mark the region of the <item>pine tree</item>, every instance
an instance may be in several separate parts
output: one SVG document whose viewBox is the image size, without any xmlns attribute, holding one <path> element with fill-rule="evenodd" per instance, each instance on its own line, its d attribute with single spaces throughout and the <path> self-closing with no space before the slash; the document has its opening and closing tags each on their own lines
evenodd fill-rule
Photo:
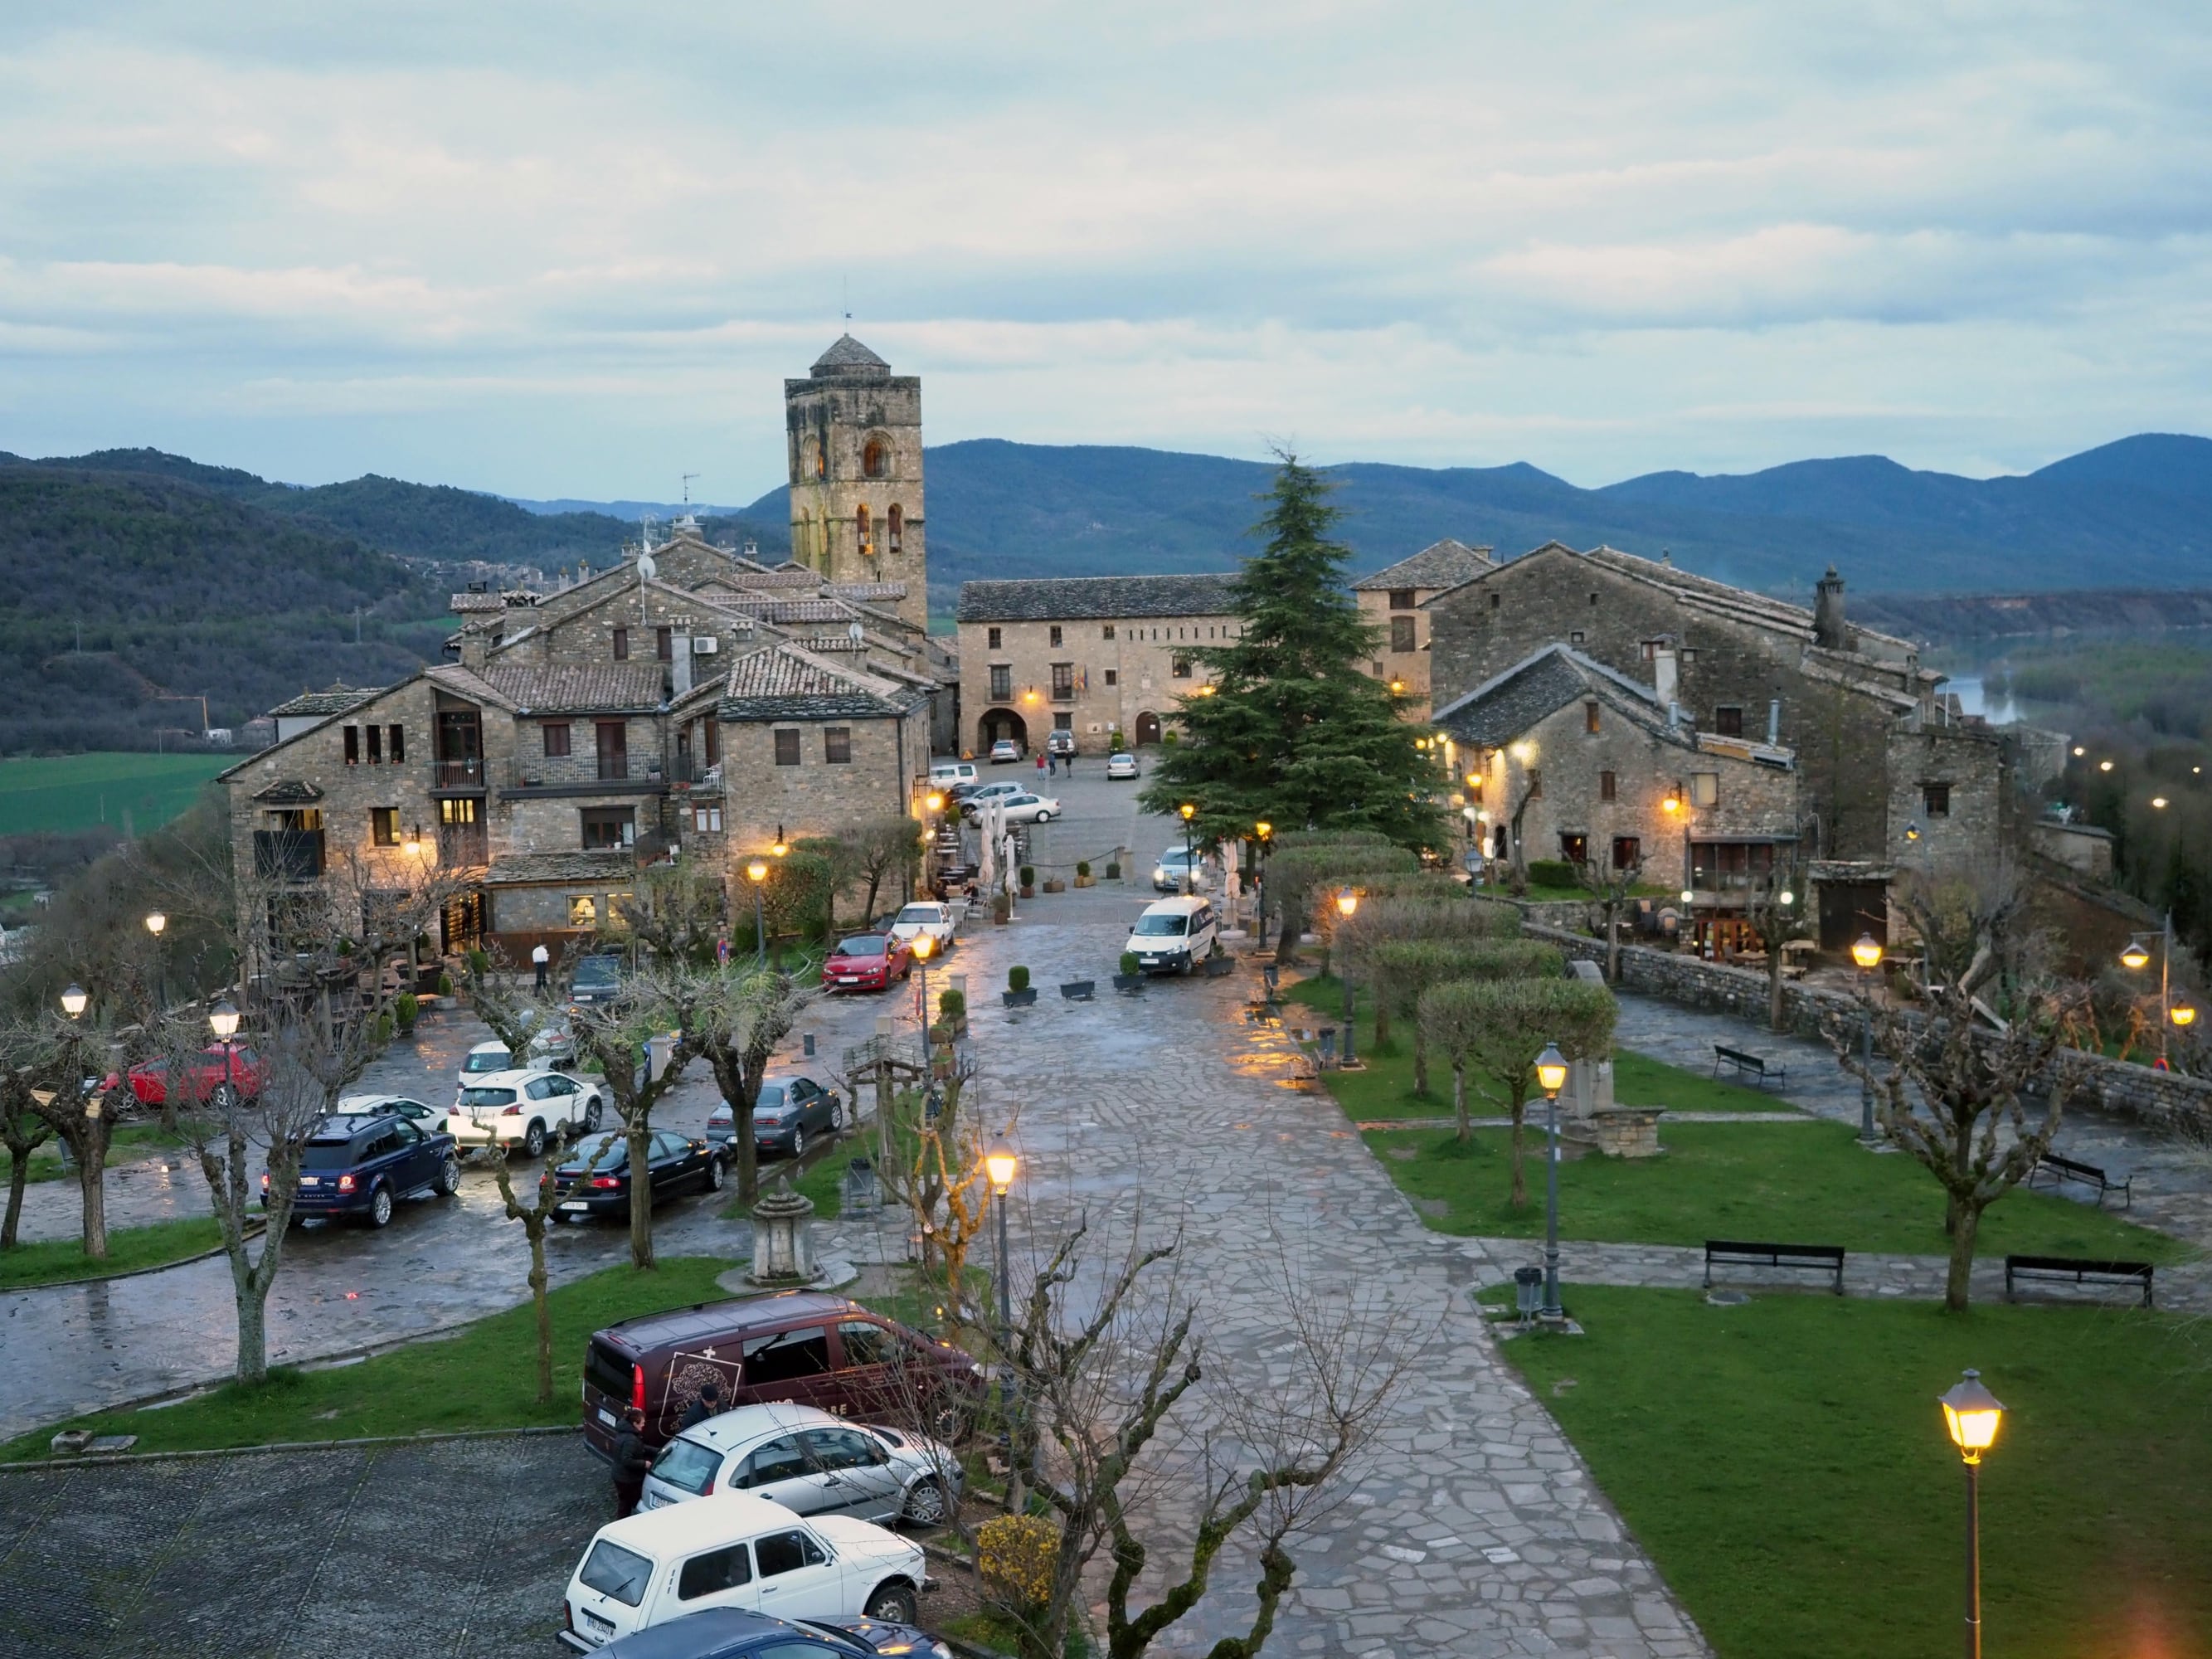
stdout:
<svg viewBox="0 0 2212 1659">
<path fill-rule="evenodd" d="M 1235 610 L 1243 625 L 1235 641 L 1190 653 L 1213 675 L 1207 694 L 1186 696 L 1179 703 L 1180 738 L 1154 766 L 1142 803 L 1152 812 L 1174 813 L 1187 801 L 1198 808 L 1193 830 L 1206 841 L 1248 836 L 1261 819 L 1279 829 L 1368 829 L 1413 849 L 1443 842 L 1444 828 L 1432 797 L 1438 781 L 1430 758 L 1415 744 L 1420 730 L 1400 717 L 1400 699 L 1356 665 L 1372 656 L 1377 641 L 1345 584 L 1350 550 L 1330 536 L 1341 514 L 1328 500 L 1334 485 L 1285 451 L 1256 530 L 1265 547 L 1245 564 L 1233 587 Z"/>
</svg>

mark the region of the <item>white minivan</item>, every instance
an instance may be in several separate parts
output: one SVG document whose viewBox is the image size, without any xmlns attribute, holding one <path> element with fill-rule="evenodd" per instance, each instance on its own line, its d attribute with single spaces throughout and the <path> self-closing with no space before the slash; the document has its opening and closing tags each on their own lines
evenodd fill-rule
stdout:
<svg viewBox="0 0 2212 1659">
<path fill-rule="evenodd" d="M 1146 906 L 1123 949 L 1137 957 L 1141 971 L 1155 973 L 1176 971 L 1188 973 L 1214 951 L 1218 923 L 1209 899 L 1200 896 L 1166 898 Z"/>
<path fill-rule="evenodd" d="M 949 790 L 961 784 L 972 784 L 977 781 L 980 775 L 974 762 L 952 760 L 933 762 L 929 773 L 929 784 L 933 789 Z"/>
<path fill-rule="evenodd" d="M 929 1585 L 921 1547 L 866 1522 L 831 1515 L 805 1520 L 781 1504 L 750 1493 L 735 1492 L 633 1515 L 598 1529 L 563 1596 L 562 1640 L 574 1650 L 589 1652 L 626 1635 L 710 1607 L 737 1607 L 788 1620 L 869 1617 L 906 1625 L 918 1622 L 920 1595 Z"/>
</svg>

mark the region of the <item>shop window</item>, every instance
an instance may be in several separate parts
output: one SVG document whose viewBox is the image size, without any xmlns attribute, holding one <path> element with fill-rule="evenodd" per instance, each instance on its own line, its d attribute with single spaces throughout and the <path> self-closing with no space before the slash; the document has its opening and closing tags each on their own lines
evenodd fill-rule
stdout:
<svg viewBox="0 0 2212 1659">
<path fill-rule="evenodd" d="M 777 766 L 796 766 L 801 763 L 800 745 L 800 732 L 796 729 L 778 729 L 774 732 L 775 762 Z"/>
</svg>

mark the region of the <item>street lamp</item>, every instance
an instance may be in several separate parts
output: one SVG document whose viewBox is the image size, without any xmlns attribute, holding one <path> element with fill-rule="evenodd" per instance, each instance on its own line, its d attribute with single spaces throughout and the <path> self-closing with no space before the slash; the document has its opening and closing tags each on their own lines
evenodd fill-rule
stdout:
<svg viewBox="0 0 2212 1659">
<path fill-rule="evenodd" d="M 80 1018 L 88 1005 L 88 995 L 79 985 L 72 981 L 61 994 L 61 1004 L 64 1012 L 72 1021 Z"/>
<path fill-rule="evenodd" d="M 2167 1062 L 2167 1024 L 2175 1023 L 2171 996 L 2170 967 L 2173 941 L 2171 909 L 2166 911 L 2159 934 L 2139 933 L 2131 936 L 2119 959 L 2130 969 L 2139 970 L 2148 965 L 2150 957 L 2143 940 L 2156 938 L 2160 947 L 2160 1062 L 2162 1068 Z"/>
<path fill-rule="evenodd" d="M 1544 1255 L 1545 1298 L 1540 1317 L 1555 1323 L 1564 1318 L 1559 1290 L 1558 1227 L 1559 1213 L 1559 1155 L 1558 1097 L 1568 1077 L 1568 1064 L 1554 1043 L 1548 1043 L 1534 1061 L 1537 1079 L 1547 1099 L 1547 1206 L 1546 1245 Z"/>
<path fill-rule="evenodd" d="M 1863 933 L 1850 948 L 1850 957 L 1859 970 L 1863 1004 L 1861 1055 L 1862 1064 L 1862 1143 L 1871 1149 L 1876 1141 L 1871 1073 L 1870 1050 L 1872 975 L 1883 959 L 1884 947 L 1868 933 Z"/>
<path fill-rule="evenodd" d="M 984 1161 L 998 1208 L 997 1268 L 999 1307 L 1002 1342 L 1011 1329 L 1011 1313 L 1007 1210 L 1007 1194 L 1018 1171 L 1018 1158 L 1002 1140 L 987 1152 Z"/>
<path fill-rule="evenodd" d="M 929 1049 L 932 1023 L 930 1004 L 927 994 L 927 963 L 935 948 L 935 940 L 927 933 L 916 934 L 912 945 L 914 955 L 921 969 L 921 1019 L 923 1030 L 925 1058 Z"/>
<path fill-rule="evenodd" d="M 161 940 L 168 920 L 164 913 L 157 910 L 149 913 L 143 919 L 143 924 L 152 939 L 157 1010 L 166 1010 L 166 991 L 161 949 Z"/>
<path fill-rule="evenodd" d="M 1339 963 L 1343 990 L 1344 1028 L 1341 1065 L 1347 1066 L 1356 1064 L 1354 1027 L 1356 1021 L 1355 993 L 1347 957 Z M 1348 922 L 1355 915 L 1358 905 L 1358 895 L 1347 885 L 1336 894 L 1334 902 L 1340 917 Z"/>
<path fill-rule="evenodd" d="M 234 1069 L 233 1041 L 240 1022 L 240 1016 L 236 1007 L 227 998 L 220 1000 L 210 1008 L 208 1020 L 211 1032 L 222 1046 L 224 1055 L 224 1081 L 222 1086 L 222 1103 L 228 1106 L 233 1097 L 232 1083 Z"/>
<path fill-rule="evenodd" d="M 166 928 L 167 918 L 164 913 L 155 911 L 149 914 L 144 919 L 144 925 L 149 933 L 158 939 Z"/>
<path fill-rule="evenodd" d="M 1263 951 L 1266 946 L 1267 913 L 1264 886 L 1264 863 L 1269 848 L 1273 830 L 1272 822 L 1261 820 L 1255 823 L 1255 832 L 1259 846 L 1260 870 L 1255 872 L 1258 881 L 1259 890 L 1256 899 L 1258 916 L 1257 947 Z"/>
<path fill-rule="evenodd" d="M 757 966 L 765 969 L 765 931 L 763 887 L 770 868 L 764 860 L 756 858 L 746 866 L 746 874 L 752 884 L 756 907 Z"/>
<path fill-rule="evenodd" d="M 1981 1659 L 1978 1471 L 1983 1455 L 1996 1438 L 2005 1407 L 1981 1382 L 1978 1370 L 1967 1369 L 1960 1382 L 1939 1398 L 1948 1433 L 1962 1456 L 1966 1481 L 1965 1654 L 1967 1659 Z"/>
<path fill-rule="evenodd" d="M 1188 895 L 1194 892 L 1194 879 L 1192 866 L 1194 858 L 1191 825 L 1196 809 L 1194 804 L 1186 802 L 1177 809 L 1183 822 L 1186 844 L 1186 858 L 1184 868 L 1184 894 Z"/>
</svg>

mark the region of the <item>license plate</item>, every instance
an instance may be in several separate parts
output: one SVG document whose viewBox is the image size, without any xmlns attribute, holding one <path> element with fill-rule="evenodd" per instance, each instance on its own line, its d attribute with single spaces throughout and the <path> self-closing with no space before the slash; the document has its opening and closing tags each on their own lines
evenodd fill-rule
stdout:
<svg viewBox="0 0 2212 1659">
<path fill-rule="evenodd" d="M 320 1185 L 319 1178 L 313 1176 L 302 1176 L 300 1181 L 301 1187 L 304 1188 L 314 1188 Z"/>
<path fill-rule="evenodd" d="M 586 1202 L 571 1200 L 562 1203 L 559 1207 L 562 1212 L 580 1213 L 587 1212 L 588 1206 Z"/>
<path fill-rule="evenodd" d="M 611 1636 L 615 1629 L 613 1622 L 586 1608 L 581 1608 L 580 1612 L 582 1619 L 592 1632 L 603 1638 Z"/>
<path fill-rule="evenodd" d="M 598 1409 L 597 1414 L 605 1425 L 611 1427 L 617 1426 L 617 1419 L 614 1413 L 603 1407 Z"/>
<path fill-rule="evenodd" d="M 839 975 L 837 981 L 842 984 L 856 984 L 860 982 L 860 975 Z"/>
</svg>

